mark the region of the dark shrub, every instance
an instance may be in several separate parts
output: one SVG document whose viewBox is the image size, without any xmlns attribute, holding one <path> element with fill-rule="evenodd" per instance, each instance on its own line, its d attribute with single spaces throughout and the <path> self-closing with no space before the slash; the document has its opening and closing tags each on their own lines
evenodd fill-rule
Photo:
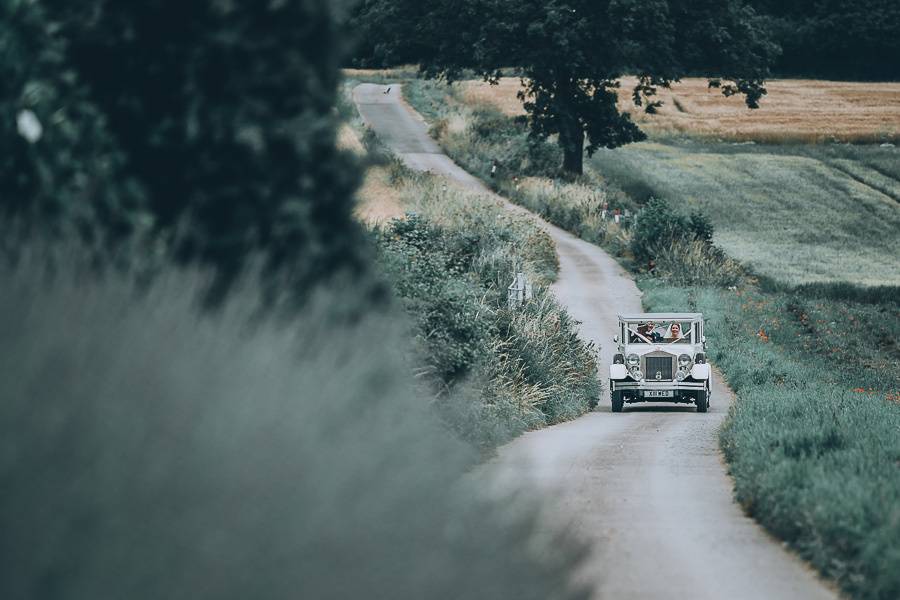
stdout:
<svg viewBox="0 0 900 600">
<path fill-rule="evenodd" d="M 687 222 L 688 227 L 695 240 L 708 244 L 712 243 L 714 232 L 714 228 L 711 220 L 699 211 L 695 211 L 690 216 Z"/>
<path fill-rule="evenodd" d="M 448 385 L 468 376 L 475 364 L 481 361 L 488 353 L 488 341 L 492 326 L 485 311 L 481 309 L 481 289 L 465 276 L 478 245 L 461 246 L 453 240 L 453 236 L 419 216 L 411 215 L 405 219 L 396 219 L 377 235 L 382 267 L 387 273 L 397 295 L 416 324 L 417 340 L 423 351 L 421 359 L 437 379 Z"/>
<path fill-rule="evenodd" d="M 58 36 L 67 41 L 67 64 L 90 91 L 90 99 L 100 109 L 127 160 L 128 171 L 145 188 L 158 231 L 168 234 L 179 225 L 179 235 L 172 236 L 178 260 L 215 265 L 224 283 L 236 275 L 251 253 L 262 254 L 268 266 L 289 277 L 301 293 L 340 271 L 361 272 L 364 268 L 362 235 L 351 214 L 359 172 L 349 156 L 335 148 L 336 103 L 342 53 L 333 12 L 338 9 L 328 0 L 293 0 L 281 2 L 243 2 L 155 0 L 127 2 L 45 0 L 49 19 L 59 26 Z"/>
<path fill-rule="evenodd" d="M 30 230 L 72 229 L 85 238 L 119 239 L 150 224 L 149 214 L 142 209 L 142 193 L 135 181 L 122 175 L 123 158 L 109 132 L 107 119 L 90 99 L 82 79 L 66 64 L 66 42 L 55 32 L 55 25 L 46 18 L 43 2 L 12 1 L 2 2 L 0 9 L 0 99 L 0 210 L 8 237 L 10 218 Z"/>
<path fill-rule="evenodd" d="M 686 220 L 682 215 L 676 213 L 667 202 L 657 199 L 651 199 L 639 213 L 637 223 L 632 229 L 631 249 L 638 264 L 646 265 L 653 260 L 661 249 L 672 244 L 675 239 L 685 239 L 693 236 L 693 232 L 688 230 Z"/>
</svg>

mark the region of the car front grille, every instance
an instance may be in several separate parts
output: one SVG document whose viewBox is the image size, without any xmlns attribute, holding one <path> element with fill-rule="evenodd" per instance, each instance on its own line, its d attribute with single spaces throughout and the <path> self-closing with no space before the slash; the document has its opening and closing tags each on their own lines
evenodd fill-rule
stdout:
<svg viewBox="0 0 900 600">
<path fill-rule="evenodd" d="M 671 381 L 673 377 L 673 357 L 667 356 L 651 356 L 645 358 L 645 378 L 649 381 L 661 380 L 662 381 Z"/>
</svg>

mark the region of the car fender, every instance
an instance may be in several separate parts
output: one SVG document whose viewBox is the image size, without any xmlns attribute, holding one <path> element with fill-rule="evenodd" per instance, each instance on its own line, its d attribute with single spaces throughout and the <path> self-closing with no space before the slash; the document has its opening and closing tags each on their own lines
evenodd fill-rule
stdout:
<svg viewBox="0 0 900 600">
<path fill-rule="evenodd" d="M 708 380 L 710 377 L 710 364 L 696 364 L 692 367 L 690 375 L 693 379 L 698 380 Z"/>
<path fill-rule="evenodd" d="M 614 364 L 610 366 L 610 380 L 622 380 L 628 377 L 628 371 L 625 365 L 621 364 Z"/>
</svg>

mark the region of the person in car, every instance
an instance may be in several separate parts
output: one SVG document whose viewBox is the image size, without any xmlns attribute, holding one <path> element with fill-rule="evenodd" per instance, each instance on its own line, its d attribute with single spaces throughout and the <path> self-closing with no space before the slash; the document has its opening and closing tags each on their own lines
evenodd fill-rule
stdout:
<svg viewBox="0 0 900 600">
<path fill-rule="evenodd" d="M 643 324 L 638 327 L 638 332 L 645 338 L 651 342 L 657 342 L 661 340 L 661 337 L 659 333 L 655 331 L 655 322 L 648 322 Z"/>
<path fill-rule="evenodd" d="M 669 332 L 669 336 L 667 337 L 667 341 L 674 342 L 679 340 L 682 336 L 681 328 L 679 323 L 676 322 L 671 325 Z"/>
</svg>

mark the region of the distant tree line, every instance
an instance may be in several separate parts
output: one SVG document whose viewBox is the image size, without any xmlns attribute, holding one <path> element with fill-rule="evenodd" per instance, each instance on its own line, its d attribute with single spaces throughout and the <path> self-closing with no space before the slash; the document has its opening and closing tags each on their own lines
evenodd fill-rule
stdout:
<svg viewBox="0 0 900 600">
<path fill-rule="evenodd" d="M 861 0 L 850 2 L 839 0 L 748 0 L 744 3 L 754 9 L 781 52 L 772 65 L 772 74 L 776 76 L 804 76 L 842 79 L 887 80 L 900 79 L 900 4 L 894 0 Z M 379 67 L 427 62 L 436 47 L 446 44 L 446 40 L 416 37 L 399 46 L 386 34 L 386 25 L 397 18 L 411 18 L 417 21 L 412 24 L 412 29 L 421 29 L 420 23 L 433 8 L 426 1 L 413 4 L 398 0 L 386 2 L 363 0 L 355 8 L 355 18 L 350 25 L 357 44 L 352 60 L 355 66 Z M 487 16 L 478 11 L 464 12 L 472 27 Z M 444 35 L 463 35 L 459 29 L 447 27 Z M 369 10 L 376 4 L 382 6 L 376 13 Z"/>
<path fill-rule="evenodd" d="M 895 0 L 855 0 L 851 2 L 839 0 L 752 0 L 751 4 L 767 18 L 775 39 L 783 51 L 773 70 L 779 75 L 868 80 L 891 80 L 900 78 L 900 3 Z"/>
</svg>

